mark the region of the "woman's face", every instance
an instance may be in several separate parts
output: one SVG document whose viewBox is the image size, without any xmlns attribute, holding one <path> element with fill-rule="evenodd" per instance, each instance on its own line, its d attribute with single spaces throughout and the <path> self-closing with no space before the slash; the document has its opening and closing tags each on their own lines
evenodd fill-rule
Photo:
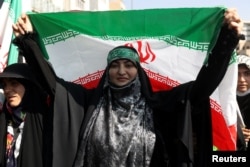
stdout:
<svg viewBox="0 0 250 167">
<path fill-rule="evenodd" d="M 133 62 L 129 61 L 131 60 L 124 59 L 120 59 L 112 62 L 109 69 L 109 78 L 110 82 L 117 86 L 123 86 L 129 83 L 135 79 L 137 75 L 137 69 Z"/>
<path fill-rule="evenodd" d="M 238 76 L 237 91 L 244 93 L 246 91 L 250 88 L 250 70 L 244 65 L 239 65 L 238 68 Z"/>
<path fill-rule="evenodd" d="M 20 104 L 25 93 L 25 88 L 21 83 L 14 79 L 9 79 L 5 78 L 7 79 L 3 79 L 3 88 L 5 97 L 8 103 L 11 107 L 16 107 Z"/>
</svg>

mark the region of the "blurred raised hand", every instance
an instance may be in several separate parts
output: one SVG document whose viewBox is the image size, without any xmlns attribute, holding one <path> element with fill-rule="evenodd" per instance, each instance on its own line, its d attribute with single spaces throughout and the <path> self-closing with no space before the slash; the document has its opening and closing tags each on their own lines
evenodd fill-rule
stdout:
<svg viewBox="0 0 250 167">
<path fill-rule="evenodd" d="M 27 14 L 22 14 L 18 19 L 16 23 L 12 25 L 13 31 L 15 36 L 23 35 L 29 32 L 33 32 L 33 27 L 31 23 Z"/>
<path fill-rule="evenodd" d="M 238 35 L 242 35 L 241 34 L 243 27 L 243 22 L 240 17 L 237 11 L 237 9 L 233 8 L 229 8 L 225 11 L 224 18 L 224 23 L 226 23 L 227 24 L 229 29 L 234 29 Z"/>
</svg>

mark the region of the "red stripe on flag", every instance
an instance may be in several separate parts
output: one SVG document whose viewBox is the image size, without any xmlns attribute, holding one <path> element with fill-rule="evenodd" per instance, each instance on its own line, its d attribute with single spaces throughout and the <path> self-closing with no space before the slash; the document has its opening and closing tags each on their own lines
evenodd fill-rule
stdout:
<svg viewBox="0 0 250 167">
<path fill-rule="evenodd" d="M 225 120 L 222 114 L 212 109 L 211 114 L 212 112 L 212 124 L 213 140 L 213 144 L 218 150 L 219 151 L 234 151 L 236 150 L 236 146 L 232 138 L 232 137 L 236 137 L 230 134 L 229 127 L 230 129 L 232 134 L 236 134 L 236 129 L 233 128 L 236 126 L 227 127 Z"/>
</svg>

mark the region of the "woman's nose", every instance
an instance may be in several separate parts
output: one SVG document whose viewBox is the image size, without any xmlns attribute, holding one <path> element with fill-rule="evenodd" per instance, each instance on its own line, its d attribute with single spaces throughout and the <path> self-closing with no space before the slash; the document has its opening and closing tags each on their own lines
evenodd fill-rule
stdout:
<svg viewBox="0 0 250 167">
<path fill-rule="evenodd" d="M 245 79 L 244 75 L 239 74 L 238 76 L 238 80 L 241 81 L 245 81 Z"/>
<path fill-rule="evenodd" d="M 122 66 L 120 66 L 118 70 L 118 73 L 122 75 L 125 74 L 125 68 Z"/>
</svg>

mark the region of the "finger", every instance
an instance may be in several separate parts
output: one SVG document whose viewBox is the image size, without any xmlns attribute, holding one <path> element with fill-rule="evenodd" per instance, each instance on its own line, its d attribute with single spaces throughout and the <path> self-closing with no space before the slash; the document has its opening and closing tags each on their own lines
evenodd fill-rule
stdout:
<svg viewBox="0 0 250 167">
<path fill-rule="evenodd" d="M 243 26 L 240 24 L 236 22 L 230 22 L 229 27 L 231 29 L 232 29 L 236 30 L 237 34 L 240 34 L 242 31 Z"/>
<path fill-rule="evenodd" d="M 20 17 L 21 19 L 20 20 L 20 24 L 25 32 L 33 32 L 33 28 L 28 16 L 29 15 L 24 14 Z"/>
<path fill-rule="evenodd" d="M 248 129 L 243 129 L 241 130 L 245 133 L 250 133 L 250 130 Z"/>
<path fill-rule="evenodd" d="M 225 11 L 224 15 L 225 17 L 229 17 L 233 15 L 237 14 L 237 9 L 235 8 L 229 8 Z"/>
<path fill-rule="evenodd" d="M 19 29 L 17 27 L 16 24 L 13 24 L 12 27 L 12 29 L 15 31 Z"/>
<path fill-rule="evenodd" d="M 224 21 L 229 24 L 231 23 L 229 22 L 235 22 L 240 23 L 241 21 L 240 16 L 238 14 L 237 10 L 233 8 L 234 9 L 229 9 L 225 11 L 224 16 Z"/>
<path fill-rule="evenodd" d="M 19 27 L 23 29 L 21 30 L 25 30 L 26 28 L 25 23 L 22 17 L 19 17 L 17 22 Z"/>
<path fill-rule="evenodd" d="M 20 34 L 24 35 L 25 34 L 25 30 L 21 25 L 17 23 L 16 25 Z"/>
<path fill-rule="evenodd" d="M 22 13 L 21 16 L 22 19 L 25 20 L 27 19 L 25 18 L 29 17 L 24 13 Z"/>
<path fill-rule="evenodd" d="M 242 131 L 248 131 L 250 130 L 246 128 L 242 128 Z"/>
<path fill-rule="evenodd" d="M 13 32 L 16 37 L 20 35 L 20 34 L 16 25 L 14 23 L 12 26 Z"/>
</svg>

